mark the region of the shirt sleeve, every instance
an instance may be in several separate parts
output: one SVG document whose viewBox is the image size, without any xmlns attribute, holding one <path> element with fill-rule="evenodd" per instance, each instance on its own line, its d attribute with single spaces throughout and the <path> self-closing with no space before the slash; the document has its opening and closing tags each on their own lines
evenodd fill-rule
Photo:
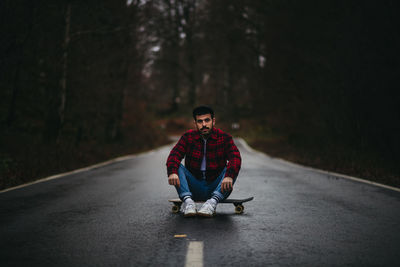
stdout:
<svg viewBox="0 0 400 267">
<path fill-rule="evenodd" d="M 226 144 L 226 148 L 228 161 L 227 168 L 225 175 L 225 177 L 230 177 L 234 179 L 238 176 L 241 166 L 241 157 L 240 153 L 238 149 L 234 143 L 232 137 L 228 136 Z"/>
<path fill-rule="evenodd" d="M 171 151 L 167 159 L 167 164 L 166 162 L 168 176 L 173 173 L 177 174 L 178 172 L 179 166 L 182 160 L 186 153 L 187 140 L 187 136 L 186 135 L 182 135 L 180 139 Z"/>
</svg>

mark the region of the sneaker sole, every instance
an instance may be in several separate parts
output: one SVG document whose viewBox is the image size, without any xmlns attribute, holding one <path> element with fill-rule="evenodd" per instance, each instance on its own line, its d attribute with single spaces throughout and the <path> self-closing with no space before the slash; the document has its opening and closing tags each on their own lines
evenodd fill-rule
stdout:
<svg viewBox="0 0 400 267">
<path fill-rule="evenodd" d="M 210 218 L 214 216 L 215 214 L 216 213 L 210 214 L 202 213 L 198 213 L 196 214 L 202 217 L 205 217 Z"/>
<path fill-rule="evenodd" d="M 197 213 L 187 213 L 189 214 L 184 214 L 184 217 L 193 217 L 197 215 Z"/>
</svg>

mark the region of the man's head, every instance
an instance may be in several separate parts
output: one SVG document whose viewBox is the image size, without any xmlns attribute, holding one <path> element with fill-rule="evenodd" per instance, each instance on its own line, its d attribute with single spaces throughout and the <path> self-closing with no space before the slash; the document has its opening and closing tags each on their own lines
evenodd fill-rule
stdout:
<svg viewBox="0 0 400 267">
<path fill-rule="evenodd" d="M 208 136 L 213 128 L 215 124 L 214 112 L 210 107 L 204 106 L 198 106 L 200 107 L 196 107 L 193 111 L 193 116 L 195 125 L 200 134 L 204 136 Z"/>
<path fill-rule="evenodd" d="M 196 116 L 200 115 L 204 115 L 209 114 L 211 115 L 211 119 L 215 118 L 214 117 L 214 113 L 213 109 L 207 106 L 199 106 L 193 109 L 193 116 L 194 120 L 196 120 Z"/>
</svg>

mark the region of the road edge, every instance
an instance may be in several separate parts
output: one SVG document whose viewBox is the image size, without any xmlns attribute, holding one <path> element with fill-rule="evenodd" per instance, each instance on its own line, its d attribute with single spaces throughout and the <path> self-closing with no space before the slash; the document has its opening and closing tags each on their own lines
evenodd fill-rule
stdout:
<svg viewBox="0 0 400 267">
<path fill-rule="evenodd" d="M 66 177 L 66 176 L 87 171 L 108 165 L 113 163 L 127 160 L 132 159 L 141 155 L 154 152 L 162 149 L 172 144 L 168 144 L 158 148 L 147 151 L 137 154 L 133 154 L 119 157 L 115 158 L 96 164 L 74 170 L 54 175 L 36 180 L 35 181 L 4 189 L 0 191 L 0 194 L 15 190 L 26 187 L 36 184 L 61 178 Z M 291 162 L 284 159 L 272 157 L 265 153 L 254 149 L 255 148 L 250 147 L 244 139 L 239 137 L 234 138 L 247 150 L 252 153 L 258 153 L 268 157 L 269 158 L 279 161 L 284 164 L 291 166 L 298 167 L 320 173 L 334 176 L 354 181 L 371 185 L 395 191 L 400 193 L 400 188 L 390 186 L 367 180 L 360 178 L 338 173 L 327 171 L 306 166 Z"/>
<path fill-rule="evenodd" d="M 356 177 L 351 176 L 343 174 L 332 172 L 324 170 L 318 169 L 312 167 L 306 166 L 296 163 L 291 162 L 281 158 L 274 158 L 263 152 L 256 150 L 248 145 L 246 141 L 242 138 L 238 137 L 239 138 L 235 138 L 244 148 L 250 152 L 255 153 L 263 154 L 263 155 L 275 160 L 282 162 L 284 164 L 291 166 L 298 167 L 316 172 L 346 179 L 375 186 L 391 190 L 398 192 L 400 192 L 400 188 L 398 188 L 383 184 Z"/>
<path fill-rule="evenodd" d="M 169 146 L 172 144 L 168 144 L 151 150 L 142 152 L 137 154 L 132 154 L 119 157 L 115 158 L 102 162 L 92 165 L 74 170 L 49 176 L 30 182 L 16 186 L 0 190 L 0 194 L 15 190 L 26 187 L 36 184 L 61 178 L 74 174 L 75 174 L 91 170 L 108 165 L 114 163 L 132 159 L 139 156 L 150 153 L 155 152 L 164 148 L 165 147 Z"/>
</svg>

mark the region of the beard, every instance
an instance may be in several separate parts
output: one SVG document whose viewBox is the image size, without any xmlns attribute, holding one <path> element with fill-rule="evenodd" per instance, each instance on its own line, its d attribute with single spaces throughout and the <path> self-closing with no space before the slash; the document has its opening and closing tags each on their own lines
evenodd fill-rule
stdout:
<svg viewBox="0 0 400 267">
<path fill-rule="evenodd" d="M 207 136 L 212 132 L 210 131 L 214 128 L 213 127 L 212 125 L 210 129 L 210 127 L 205 127 L 207 126 L 200 128 L 199 130 L 200 134 Z"/>
</svg>

